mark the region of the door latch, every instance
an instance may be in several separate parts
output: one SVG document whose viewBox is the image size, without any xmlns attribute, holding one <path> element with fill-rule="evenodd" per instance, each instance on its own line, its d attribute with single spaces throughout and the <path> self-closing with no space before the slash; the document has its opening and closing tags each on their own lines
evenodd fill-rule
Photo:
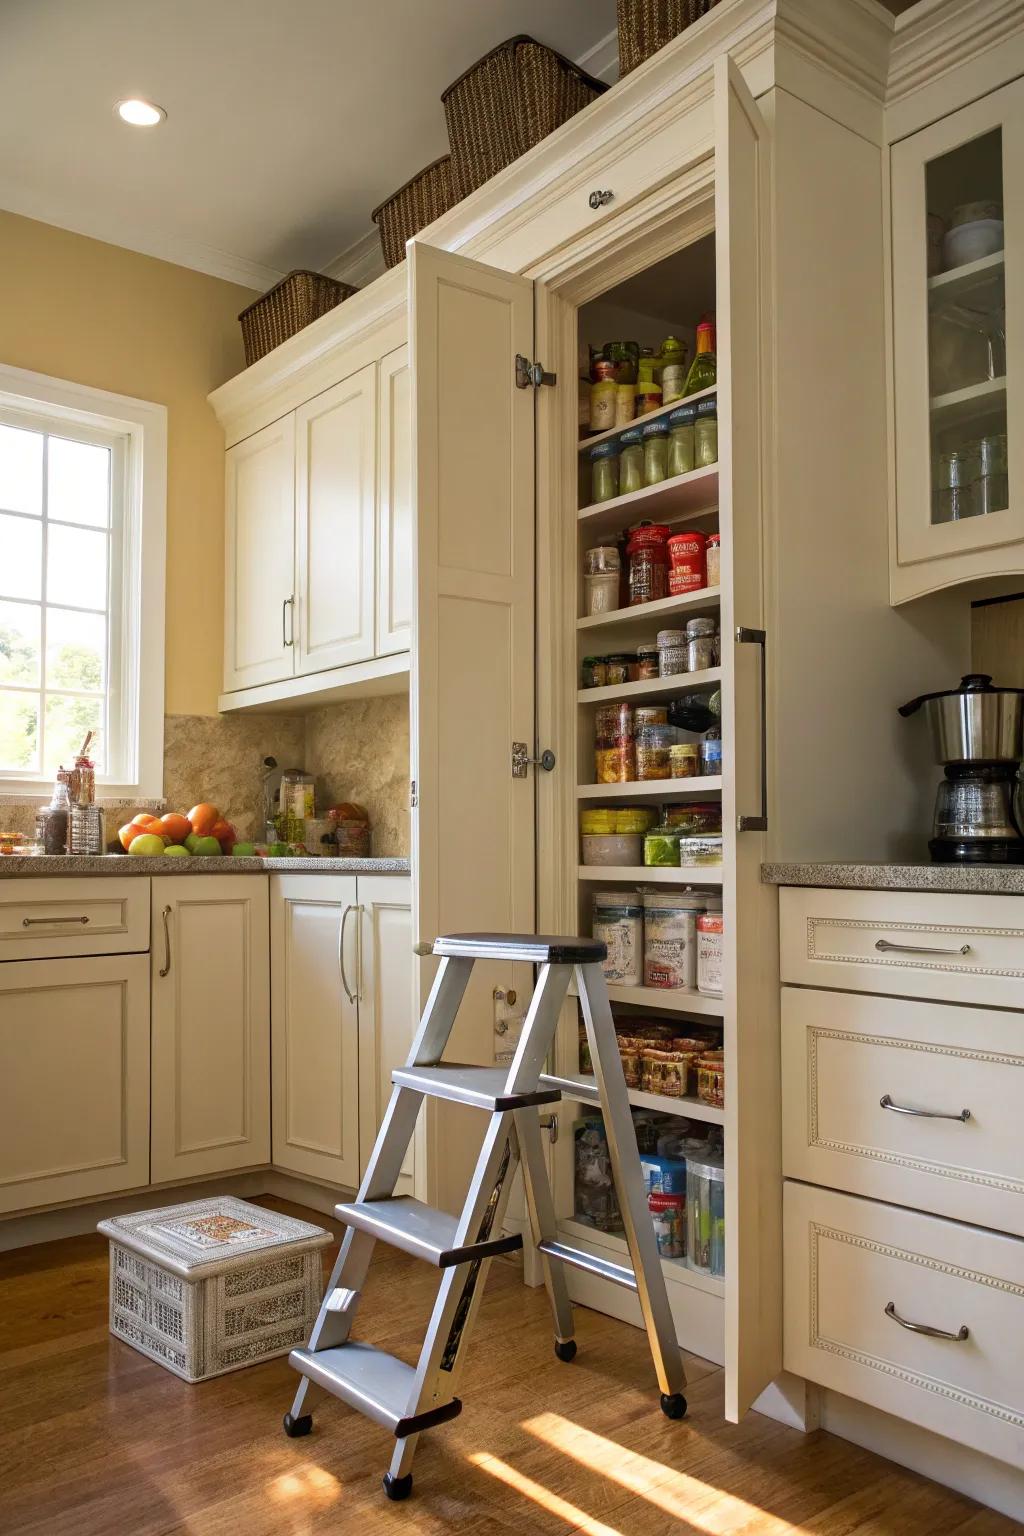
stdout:
<svg viewBox="0 0 1024 1536">
<path fill-rule="evenodd" d="M 541 1130 L 547 1130 L 551 1144 L 556 1144 L 558 1137 L 558 1119 L 556 1115 L 552 1114 L 547 1116 L 539 1117 L 538 1123 Z"/>
<path fill-rule="evenodd" d="M 527 743 L 514 740 L 512 744 L 512 760 L 511 777 L 516 778 L 526 778 L 528 766 L 532 764 L 539 766 L 546 772 L 552 771 L 556 765 L 556 758 L 554 752 L 549 749 L 543 751 L 539 757 L 534 757 L 530 755 Z"/>
<path fill-rule="evenodd" d="M 557 374 L 543 370 L 542 364 L 530 360 L 521 354 L 517 354 L 515 361 L 515 382 L 517 388 L 525 389 L 531 386 L 538 388 L 542 386 L 555 386 L 557 379 Z"/>
</svg>

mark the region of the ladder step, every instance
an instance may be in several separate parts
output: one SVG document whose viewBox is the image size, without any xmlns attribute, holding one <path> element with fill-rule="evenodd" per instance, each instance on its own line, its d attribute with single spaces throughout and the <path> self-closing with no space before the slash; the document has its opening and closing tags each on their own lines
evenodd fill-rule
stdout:
<svg viewBox="0 0 1024 1536">
<path fill-rule="evenodd" d="M 584 964 L 602 962 L 608 953 L 604 943 L 593 938 L 576 936 L 493 934 L 468 933 L 438 937 L 434 942 L 433 954 L 453 958 L 485 959 L 536 964 Z"/>
<path fill-rule="evenodd" d="M 441 1268 L 519 1250 L 522 1246 L 522 1237 L 517 1234 L 496 1237 L 482 1242 L 459 1245 L 454 1242 L 460 1218 L 430 1207 L 411 1197 L 396 1197 L 370 1201 L 341 1204 L 336 1207 L 337 1217 L 346 1224 Z"/>
<path fill-rule="evenodd" d="M 314 1352 L 304 1348 L 292 1350 L 288 1362 L 305 1377 L 401 1438 L 455 1418 L 461 1411 L 461 1401 L 456 1398 L 417 1415 L 407 1416 L 416 1377 L 415 1367 L 365 1343 L 350 1341 L 341 1346 Z"/>
<path fill-rule="evenodd" d="M 399 1068 L 392 1072 L 393 1083 L 431 1097 L 450 1100 L 493 1112 L 512 1110 L 555 1102 L 560 1099 L 560 1091 L 554 1088 L 539 1088 L 527 1093 L 511 1094 L 506 1091 L 508 1068 L 445 1064 Z"/>
<path fill-rule="evenodd" d="M 637 1290 L 636 1276 L 631 1268 L 617 1264 L 554 1240 L 543 1240 L 537 1245 L 539 1250 L 551 1258 L 599 1277 L 633 1291 Z"/>
</svg>

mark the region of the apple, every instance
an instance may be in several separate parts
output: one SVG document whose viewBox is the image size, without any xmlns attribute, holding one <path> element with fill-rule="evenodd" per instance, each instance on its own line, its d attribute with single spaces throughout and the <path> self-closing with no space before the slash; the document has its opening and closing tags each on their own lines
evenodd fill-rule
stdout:
<svg viewBox="0 0 1024 1536">
<path fill-rule="evenodd" d="M 256 856 L 256 851 L 255 844 L 251 842 L 236 842 L 233 847 L 232 852 L 234 857 L 252 857 Z"/>
<path fill-rule="evenodd" d="M 190 854 L 196 853 L 196 846 L 200 839 L 200 834 L 194 833 L 190 833 L 185 839 L 183 845 Z"/>
<path fill-rule="evenodd" d="M 157 834 L 143 833 L 133 839 L 128 850 L 130 855 L 139 856 L 151 856 L 162 855 L 166 852 L 163 837 Z"/>
<path fill-rule="evenodd" d="M 165 856 L 191 857 L 189 850 L 183 844 L 175 844 L 165 847 L 164 852 Z"/>
<path fill-rule="evenodd" d="M 275 858 L 286 857 L 290 856 L 291 850 L 287 843 L 278 841 L 270 844 L 268 851 L 268 856 Z"/>
<path fill-rule="evenodd" d="M 194 844 L 188 851 L 196 856 L 220 856 L 222 852 L 220 843 L 213 836 L 199 836 L 194 839 Z M 193 841 L 190 836 L 189 842 Z"/>
</svg>

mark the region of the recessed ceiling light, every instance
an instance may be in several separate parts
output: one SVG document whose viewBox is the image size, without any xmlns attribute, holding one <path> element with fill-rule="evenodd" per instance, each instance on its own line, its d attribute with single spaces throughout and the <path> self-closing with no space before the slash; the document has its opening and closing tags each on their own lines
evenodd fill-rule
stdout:
<svg viewBox="0 0 1024 1536">
<path fill-rule="evenodd" d="M 116 108 L 117 113 L 124 122 L 134 126 L 155 126 L 164 120 L 168 114 L 163 108 L 139 98 L 133 98 L 119 101 Z"/>
</svg>

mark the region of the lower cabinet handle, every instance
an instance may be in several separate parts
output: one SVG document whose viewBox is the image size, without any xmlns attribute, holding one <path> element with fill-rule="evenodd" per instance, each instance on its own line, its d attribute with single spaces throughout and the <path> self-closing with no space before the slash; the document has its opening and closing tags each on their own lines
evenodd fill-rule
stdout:
<svg viewBox="0 0 1024 1536">
<path fill-rule="evenodd" d="M 359 976 L 359 981 L 355 993 L 350 989 L 345 968 L 344 942 L 348 916 L 353 912 L 360 914 L 363 910 L 362 905 L 346 905 L 343 913 L 339 933 L 339 968 L 343 989 L 347 998 L 350 1003 L 356 1003 L 360 1000 L 361 968 L 362 951 L 361 946 L 361 937 L 357 934 L 357 949 Z"/>
<path fill-rule="evenodd" d="M 952 1332 L 927 1325 L 913 1322 L 899 1316 L 896 1310 L 895 1303 L 890 1300 L 884 1309 L 886 1315 L 904 1329 L 932 1337 L 955 1342 L 961 1342 L 967 1340 L 969 1336 L 969 1328 L 965 1325 L 961 1326 L 958 1331 Z"/>
<path fill-rule="evenodd" d="M 22 919 L 23 928 L 38 925 L 50 925 L 60 923 L 77 923 L 86 926 L 90 920 L 88 916 L 61 916 L 30 918 L 26 917 Z"/>
<path fill-rule="evenodd" d="M 932 1111 L 899 1105 L 894 1102 L 889 1094 L 884 1094 L 879 1102 L 882 1108 L 896 1113 L 915 1117 L 940 1119 L 966 1123 L 971 1117 L 971 1112 L 967 1107 L 956 1113 Z"/>
<path fill-rule="evenodd" d="M 161 978 L 166 977 L 169 973 L 171 965 L 171 945 L 169 929 L 169 919 L 172 909 L 170 905 L 166 905 L 162 911 L 162 916 L 165 951 L 165 963 L 158 973 Z"/>
<path fill-rule="evenodd" d="M 880 952 L 891 952 L 912 954 L 948 956 L 965 956 L 971 952 L 971 946 L 967 944 L 952 948 L 929 946 L 898 944 L 884 939 L 878 939 L 875 944 L 876 950 Z"/>
</svg>

